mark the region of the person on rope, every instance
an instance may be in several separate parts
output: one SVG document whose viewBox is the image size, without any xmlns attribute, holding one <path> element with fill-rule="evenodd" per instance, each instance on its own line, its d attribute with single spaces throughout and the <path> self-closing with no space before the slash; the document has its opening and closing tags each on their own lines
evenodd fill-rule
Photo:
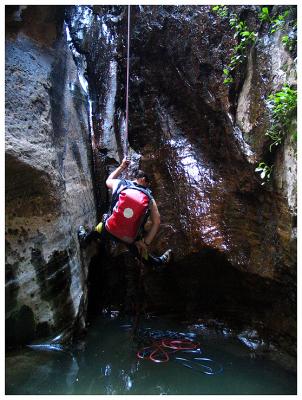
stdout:
<svg viewBox="0 0 302 400">
<path fill-rule="evenodd" d="M 78 236 L 83 248 L 93 240 L 104 240 L 111 239 L 120 243 L 124 244 L 124 251 L 128 251 L 144 263 L 154 265 L 160 265 L 169 263 L 172 255 L 172 250 L 168 249 L 162 256 L 157 257 L 149 253 L 148 249 L 157 233 L 160 225 L 160 214 L 156 203 L 149 188 L 150 182 L 150 178 L 145 172 L 138 170 L 133 181 L 118 178 L 123 171 L 128 168 L 130 161 L 125 157 L 120 166 L 115 169 L 108 177 L 106 181 L 106 186 L 112 190 L 112 199 L 110 209 L 110 213 L 103 216 L 102 220 L 93 230 L 89 232 L 82 226 L 79 227 Z M 147 231 L 143 230 L 148 219 L 151 221 L 151 225 Z"/>
</svg>

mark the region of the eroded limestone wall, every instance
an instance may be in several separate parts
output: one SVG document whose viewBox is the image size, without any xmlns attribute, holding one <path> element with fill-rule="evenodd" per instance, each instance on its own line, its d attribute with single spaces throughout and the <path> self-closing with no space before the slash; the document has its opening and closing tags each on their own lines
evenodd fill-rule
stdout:
<svg viewBox="0 0 302 400">
<path fill-rule="evenodd" d="M 6 325 L 7 343 L 12 344 L 28 343 L 37 338 L 60 335 L 68 337 L 74 327 L 83 328 L 87 298 L 87 291 L 85 283 L 90 255 L 81 256 L 77 239 L 77 227 L 81 224 L 94 224 L 96 220 L 92 178 L 91 151 L 86 100 L 78 78 L 77 70 L 67 45 L 63 21 L 65 7 L 47 6 L 8 6 L 6 10 L 6 146 Z"/>
</svg>

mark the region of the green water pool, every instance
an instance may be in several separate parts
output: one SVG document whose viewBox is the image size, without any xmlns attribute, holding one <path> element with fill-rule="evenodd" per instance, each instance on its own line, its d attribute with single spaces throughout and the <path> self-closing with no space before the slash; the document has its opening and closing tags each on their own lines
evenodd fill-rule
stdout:
<svg viewBox="0 0 302 400">
<path fill-rule="evenodd" d="M 149 395 L 185 395 L 231 395 L 239 394 L 243 395 L 258 394 L 267 395 L 296 394 L 297 386 L 296 374 L 288 371 L 264 356 L 259 357 L 241 341 L 229 335 L 203 329 L 199 326 L 180 324 L 171 319 L 149 318 L 141 321 L 141 332 L 170 332 L 199 344 L 198 353 L 179 351 L 170 353 L 168 362 L 154 362 L 149 359 L 139 359 L 136 354 L 144 345 L 133 340 L 130 320 L 111 313 L 111 317 L 101 316 L 95 319 L 89 326 L 87 335 L 81 345 L 71 348 L 38 349 L 27 348 L 17 351 L 7 352 L 6 357 L 6 394 L 54 394 Z M 149 354 L 151 350 L 145 351 L 144 355 Z M 194 357 L 200 359 L 192 363 Z"/>
</svg>

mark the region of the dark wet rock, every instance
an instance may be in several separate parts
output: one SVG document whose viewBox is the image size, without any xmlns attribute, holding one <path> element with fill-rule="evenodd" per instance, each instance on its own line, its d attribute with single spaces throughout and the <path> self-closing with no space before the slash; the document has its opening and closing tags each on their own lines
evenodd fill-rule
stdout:
<svg viewBox="0 0 302 400">
<path fill-rule="evenodd" d="M 282 45 L 280 31 L 269 36 L 267 24 L 260 24 L 258 17 L 259 6 L 231 6 L 259 35 L 256 45 L 248 49 L 246 61 L 234 73 L 234 83 L 229 87 L 223 83 L 223 70 L 228 64 L 237 41 L 227 19 L 216 16 L 209 6 L 143 6 L 131 6 L 130 108 L 129 139 L 133 160 L 153 176 L 152 189 L 161 213 L 161 229 L 151 250 L 158 255 L 170 247 L 174 250 L 174 262 L 167 270 L 157 273 L 149 271 L 144 277 L 145 307 L 155 311 L 172 310 L 196 316 L 211 311 L 234 322 L 242 319 L 263 320 L 275 343 L 294 357 L 296 334 L 296 170 L 295 147 L 289 139 L 273 153 L 269 153 L 266 132 L 272 121 L 264 99 L 273 91 L 279 90 L 285 82 L 296 85 L 296 59 Z M 12 193 L 25 183 L 29 196 L 34 199 L 33 206 L 15 206 L 8 212 L 16 218 L 27 212 L 30 216 L 45 205 L 45 194 L 53 212 L 50 217 L 53 234 L 55 221 L 61 221 L 62 199 L 65 195 L 72 221 L 78 221 L 78 192 L 64 186 L 61 175 L 67 172 L 63 161 L 69 158 L 81 177 L 80 187 L 85 184 L 90 159 L 87 142 L 72 137 L 70 147 L 66 138 L 74 132 L 88 130 L 88 122 L 79 110 L 79 103 L 71 103 L 60 90 L 65 81 L 60 70 L 68 71 L 72 62 L 61 41 L 56 54 L 39 47 L 30 53 L 38 59 L 45 74 L 41 84 L 38 73 L 25 86 L 21 62 L 7 63 L 8 80 L 13 79 L 25 90 L 35 87 L 33 95 L 25 93 L 33 113 L 44 118 L 47 141 L 42 133 L 38 154 L 48 154 L 31 163 L 32 146 L 27 146 L 26 138 L 9 147 L 7 161 L 11 171 L 18 171 L 21 162 L 23 175 L 15 184 L 9 184 Z M 124 154 L 126 145 L 124 136 L 127 14 L 127 6 L 68 6 L 65 14 L 71 39 L 70 45 L 80 74 L 88 80 L 92 115 L 92 142 L 98 217 L 107 209 L 109 196 L 105 188 L 106 176 L 117 166 Z M 91 265 L 89 281 L 100 282 L 101 294 L 92 283 L 95 299 L 105 305 L 106 301 L 120 306 L 124 296 L 132 291 L 132 274 L 123 274 L 123 264 L 117 259 L 110 266 L 95 258 Z M 65 253 L 66 248 L 76 249 L 74 243 L 47 251 L 43 247 L 48 233 L 41 229 L 34 235 L 24 227 L 16 236 L 19 240 L 32 241 L 38 264 L 46 266 L 53 254 L 65 254 L 67 263 L 74 265 L 75 254 Z M 22 23 L 11 18 L 8 57 L 12 60 L 26 46 L 32 46 L 31 37 L 19 35 Z M 18 227 L 11 223 L 8 241 L 11 257 L 8 261 L 11 280 L 17 278 L 12 290 L 20 296 L 20 280 L 12 266 L 29 260 L 31 250 L 21 255 L 10 240 Z M 255 170 L 257 164 L 267 158 L 275 164 L 272 184 L 263 186 Z M 91 221 L 92 201 L 90 197 L 80 216 L 87 223 Z M 74 74 L 73 99 L 83 96 Z M 24 125 L 26 109 L 21 108 L 16 120 Z M 11 117 L 16 107 L 10 98 L 7 106 Z M 36 187 L 47 187 L 46 191 L 32 191 L 29 181 Z M 80 130 L 75 123 L 69 130 L 67 121 L 79 121 Z M 73 279 L 74 273 L 67 268 L 66 279 Z M 273 8 L 274 16 L 285 9 L 277 6 Z M 38 29 L 31 35 L 36 41 Z M 43 225 L 39 219 L 35 219 L 37 226 Z M 93 185 L 89 183 L 85 196 Z M 97 265 L 103 265 L 98 275 Z M 17 45 L 22 38 L 21 50 Z M 45 34 L 41 40 L 45 47 Z"/>
<path fill-rule="evenodd" d="M 227 323 L 226 321 L 212 318 L 209 315 L 189 326 L 190 331 L 202 336 L 205 341 L 209 338 L 217 337 L 216 347 L 219 352 L 219 339 L 223 338 L 228 340 L 227 346 L 222 342 L 221 344 L 230 355 L 234 354 L 238 357 L 256 359 L 266 359 L 268 358 L 282 365 L 283 368 L 293 372 L 297 368 L 295 358 L 291 356 L 287 353 L 280 350 L 280 346 L 276 346 L 272 340 L 272 336 L 266 333 L 262 321 L 253 321 L 253 325 L 250 325 L 249 322 L 243 322 L 241 326 Z"/>
<path fill-rule="evenodd" d="M 121 67 L 119 61 L 123 54 L 123 36 L 118 34 L 125 22 L 125 15 L 126 7 L 120 6 L 82 6 L 78 7 L 68 6 L 66 10 L 66 19 L 74 47 L 77 53 L 75 57 L 79 69 L 87 79 L 89 86 L 89 95 L 91 100 L 92 122 L 93 133 L 92 142 L 94 157 L 94 170 L 98 183 L 96 187 L 97 201 L 97 210 L 99 218 L 103 212 L 107 211 L 108 196 L 105 184 L 108 171 L 117 166 L 117 160 L 122 156 L 124 144 L 121 133 L 124 125 L 123 114 L 117 105 L 124 82 L 119 76 Z"/>
<path fill-rule="evenodd" d="M 29 343 L 35 335 L 36 325 L 33 312 L 31 308 L 23 304 L 19 310 L 11 314 L 9 318 L 6 319 L 6 344 L 10 345 L 12 344 L 17 345 Z"/>
<path fill-rule="evenodd" d="M 150 274 L 145 277 L 145 287 L 150 307 L 159 309 L 184 307 L 188 313 L 225 305 L 223 310 L 234 307 L 243 300 L 247 313 L 254 308 L 281 335 L 280 309 L 285 315 L 290 337 L 295 338 L 295 331 L 288 327 L 295 321 L 296 277 L 296 239 L 295 234 L 296 196 L 296 164 L 292 142 L 287 141 L 275 154 L 276 162 L 274 180 L 270 187 L 263 186 L 254 171 L 257 164 L 267 156 L 268 142 L 265 132 L 272 122 L 264 100 L 270 92 L 280 89 L 285 82 L 295 85 L 295 62 L 280 42 L 280 32 L 269 36 L 267 27 L 258 20 L 259 6 L 243 6 L 231 7 L 248 25 L 251 30 L 260 31 L 257 45 L 248 49 L 246 61 L 235 73 L 235 83 L 229 87 L 223 83 L 223 69 L 229 63 L 232 51 L 237 42 L 227 20 L 212 13 L 210 6 L 131 6 L 130 110 L 129 141 L 133 150 L 141 156 L 141 167 L 153 175 L 152 188 L 162 216 L 162 226 L 152 250 L 160 255 L 168 246 L 174 249 L 175 262 L 168 271 L 158 275 Z M 124 116 L 126 61 L 126 6 L 92 8 L 69 7 L 68 22 L 73 40 L 79 51 L 85 54 L 91 94 L 96 103 L 93 114 L 95 141 L 94 157 L 99 166 L 98 173 L 102 181 L 107 168 L 113 168 L 122 156 L 122 142 L 119 137 Z M 85 13 L 90 15 L 89 23 L 85 25 L 82 18 Z M 275 8 L 275 15 L 284 10 Z M 114 135 L 107 138 L 111 128 Z M 108 116 L 109 105 L 114 107 Z M 288 343 L 291 353 L 294 348 Z M 273 308 L 273 318 L 269 316 Z"/>
<path fill-rule="evenodd" d="M 271 243 L 275 234 L 282 240 L 275 228 L 268 234 L 265 223 L 274 220 L 276 225 L 284 225 L 280 220 L 279 206 L 272 195 L 261 188 L 254 172 L 255 163 L 261 158 L 263 150 L 263 138 L 260 149 L 253 146 L 248 160 L 237 139 L 238 128 L 233 113 L 236 103 L 232 105 L 227 86 L 222 83 L 222 69 L 226 64 L 234 42 L 232 32 L 219 36 L 219 31 L 228 22 L 216 20 L 207 7 L 197 9 L 193 19 L 188 8 L 180 6 L 172 11 L 165 12 L 165 7 L 159 7 L 157 12 L 153 12 L 154 7 L 147 7 L 137 14 L 133 23 L 132 60 L 132 73 L 144 87 L 140 91 L 134 83 L 131 87 L 130 141 L 136 150 L 143 153 L 142 165 L 160 177 L 153 187 L 163 215 L 163 223 L 176 228 L 177 235 L 171 230 L 166 241 L 177 249 L 176 258 L 181 258 L 204 247 L 214 248 L 226 254 L 233 265 L 248 271 L 273 278 L 276 259 L 267 249 L 267 242 Z M 249 102 L 253 108 L 246 110 L 245 114 L 250 115 L 261 125 L 259 118 L 260 111 L 268 118 L 257 98 Z M 159 15 L 163 18 L 160 34 L 156 36 Z M 262 138 L 266 128 L 262 123 L 261 132 Z M 263 94 L 257 92 L 257 87 L 253 90 L 263 99 Z M 276 74 L 270 71 L 270 80 Z M 282 213 L 281 218 L 291 219 Z M 283 244 L 288 247 L 290 240 Z M 289 224 L 289 236 L 292 229 Z M 256 108 L 258 115 L 253 115 Z M 268 92 L 272 87 L 266 86 Z M 293 260 L 283 260 L 287 263 Z"/>
<path fill-rule="evenodd" d="M 6 10 L 6 205 L 6 303 L 7 345 L 25 344 L 36 338 L 50 336 L 65 332 L 70 335 L 74 323 L 81 319 L 79 314 L 85 315 L 86 309 L 80 306 L 83 301 L 87 302 L 87 291 L 85 283 L 89 258 L 81 256 L 77 239 L 77 226 L 84 223 L 95 224 L 95 207 L 91 174 L 91 146 L 89 137 L 87 107 L 84 94 L 79 82 L 76 68 L 66 42 L 63 26 L 64 8 L 47 6 L 9 6 Z M 83 321 L 77 327 L 83 327 Z"/>
</svg>

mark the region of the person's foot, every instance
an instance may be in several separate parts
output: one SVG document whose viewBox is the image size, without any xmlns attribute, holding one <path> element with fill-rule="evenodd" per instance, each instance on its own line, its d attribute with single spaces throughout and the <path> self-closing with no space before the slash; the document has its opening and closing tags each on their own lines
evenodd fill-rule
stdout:
<svg viewBox="0 0 302 400">
<path fill-rule="evenodd" d="M 160 258 L 163 264 L 167 264 L 171 261 L 172 257 L 172 250 L 170 249 L 168 249 Z"/>
</svg>

